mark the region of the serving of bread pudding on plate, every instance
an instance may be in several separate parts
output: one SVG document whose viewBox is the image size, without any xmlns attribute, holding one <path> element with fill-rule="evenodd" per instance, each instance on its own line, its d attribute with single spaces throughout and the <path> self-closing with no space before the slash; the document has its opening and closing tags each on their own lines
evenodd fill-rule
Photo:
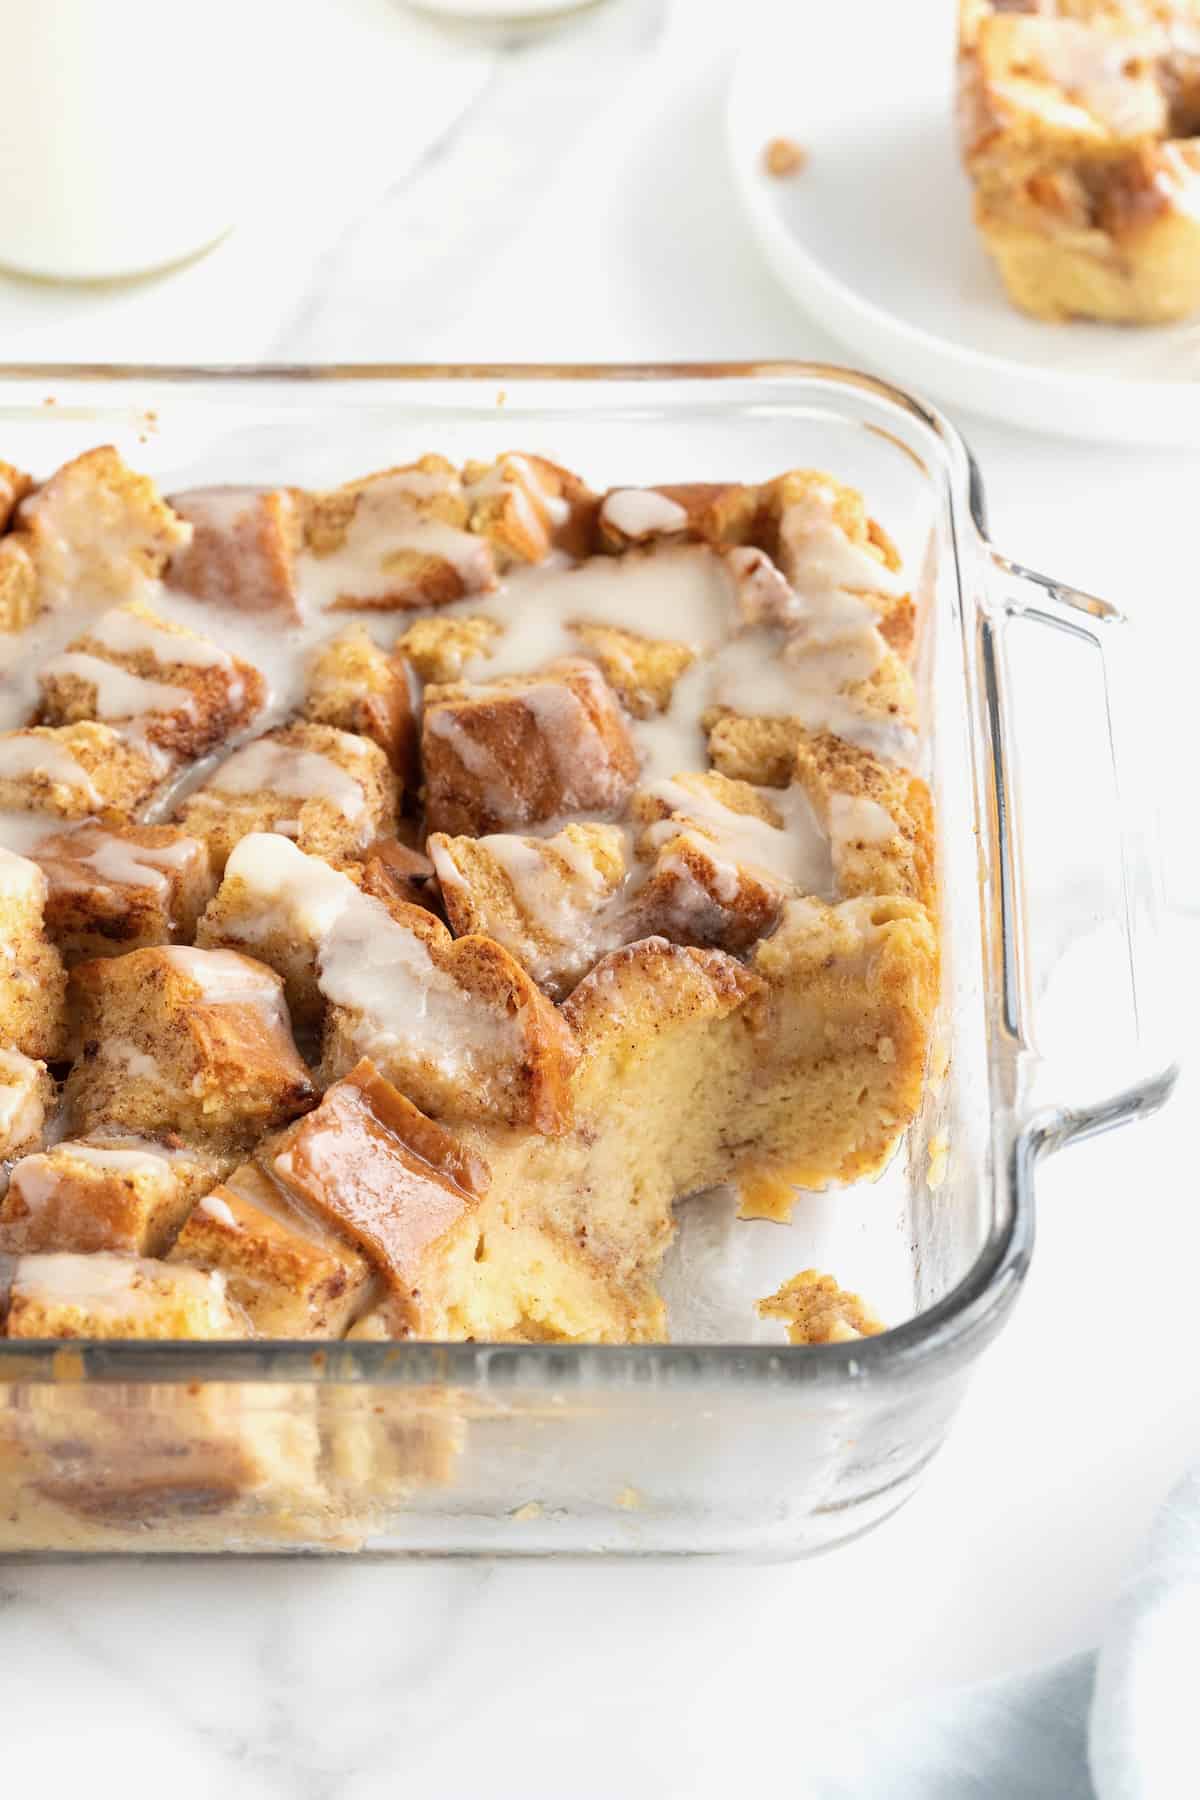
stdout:
<svg viewBox="0 0 1200 1800">
<path fill-rule="evenodd" d="M 1200 4 L 1195 0 L 960 0 L 959 69 L 959 134 L 966 166 L 974 186 L 976 224 L 1015 305 L 1048 321 L 1080 318 L 1147 325 L 1182 319 L 1200 310 Z"/>
<path fill-rule="evenodd" d="M 104 446 L 39 481 L 7 465 L 0 557 L 0 1217 L 4 1331 L 21 1338 L 326 1338 L 628 1343 L 663 1339 L 670 1330 L 655 1275 L 688 1196 L 728 1183 L 745 1219 L 786 1220 L 796 1193 L 877 1175 L 919 1108 L 938 978 L 933 828 L 911 666 L 918 620 L 895 547 L 856 494 L 827 474 L 797 469 L 765 482 L 591 489 L 581 477 L 533 453 L 459 466 L 432 454 L 326 491 L 213 487 L 165 495 Z M 835 1331 L 815 1270 L 770 1308 L 805 1342 L 879 1328 L 859 1301 Z"/>
</svg>

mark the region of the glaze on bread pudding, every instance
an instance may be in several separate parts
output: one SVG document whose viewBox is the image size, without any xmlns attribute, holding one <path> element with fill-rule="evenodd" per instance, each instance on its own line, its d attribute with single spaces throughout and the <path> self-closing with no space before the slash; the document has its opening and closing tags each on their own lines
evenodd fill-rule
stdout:
<svg viewBox="0 0 1200 1800">
<path fill-rule="evenodd" d="M 856 493 L 812 470 L 758 484 L 696 483 L 598 491 L 548 459 L 517 453 L 462 468 L 431 454 L 327 491 L 206 487 L 168 498 L 102 448 L 41 483 L 2 464 L 0 744 L 0 1255 L 9 1259 L 4 1313 L 9 1336 L 402 1338 L 631 1343 L 668 1334 L 655 1273 L 690 1194 L 731 1183 L 747 1220 L 786 1220 L 796 1194 L 880 1172 L 919 1106 L 938 976 L 933 834 L 913 686 L 914 607 L 895 547 Z M 763 1306 L 806 1342 L 877 1328 L 861 1304 L 809 1270 Z"/>
<path fill-rule="evenodd" d="M 1036 317 L 1150 324 L 1180 319 L 1200 310 L 1200 4 L 1195 0 L 960 0 L 959 125 L 963 153 L 975 190 L 975 221 L 1015 305 Z"/>
</svg>

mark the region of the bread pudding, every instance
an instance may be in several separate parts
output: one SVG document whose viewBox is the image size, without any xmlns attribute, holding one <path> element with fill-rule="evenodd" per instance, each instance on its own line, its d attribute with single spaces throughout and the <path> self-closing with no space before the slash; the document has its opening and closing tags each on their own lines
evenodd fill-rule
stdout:
<svg viewBox="0 0 1200 1800">
<path fill-rule="evenodd" d="M 532 453 L 459 466 L 430 454 L 324 491 L 214 487 L 167 495 L 101 447 L 41 481 L 0 463 L 0 1138 L 5 1329 L 11 1337 L 341 1338 L 636 1343 L 670 1331 L 655 1275 L 688 1197 L 723 1183 L 737 1189 L 748 1232 L 788 1218 L 796 1193 L 876 1176 L 918 1109 L 939 977 L 933 830 L 911 665 L 918 619 L 897 551 L 858 495 L 819 471 L 789 471 L 770 481 L 593 490 L 582 477 Z M 808 1271 L 764 1306 L 807 1342 L 878 1329 L 866 1307 Z"/>
<path fill-rule="evenodd" d="M 1195 0 L 960 0 L 959 127 L 963 154 L 975 191 L 975 222 L 1015 305 L 1036 317 L 1150 324 L 1182 319 L 1200 309 L 1200 4 Z"/>
</svg>

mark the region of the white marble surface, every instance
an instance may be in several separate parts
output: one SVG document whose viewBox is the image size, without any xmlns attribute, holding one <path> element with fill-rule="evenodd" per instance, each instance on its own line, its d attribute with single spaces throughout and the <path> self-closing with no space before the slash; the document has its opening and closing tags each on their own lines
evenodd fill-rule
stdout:
<svg viewBox="0 0 1200 1800">
<path fill-rule="evenodd" d="M 868 1539 L 809 1566 L 339 1565 L 0 1567 L 5 1785 L 143 1796 L 468 1796 L 718 1795 L 762 1784 L 802 1793 L 804 1736 L 821 1722 L 1093 1645 L 1133 1547 L 1172 1477 L 1200 1451 L 1200 1368 L 1192 1325 L 1200 1223 L 1186 1141 L 1197 1093 L 1194 1081 L 1160 1120 L 1069 1152 L 1040 1178 L 1040 1241 L 1025 1299 L 971 1388 L 956 1431 L 911 1505 Z M 319 228 L 299 248 L 254 202 L 242 231 L 200 264 L 139 286 L 84 292 L 0 283 L 0 331 L 6 358 L 630 359 L 837 356 L 817 324 L 798 316 L 758 263 L 732 206 L 721 154 L 719 94 L 744 9 L 706 0 L 613 4 L 550 41 L 486 44 L 413 26 L 385 0 L 322 8 L 321 64 L 339 73 L 322 93 L 308 60 L 305 125 L 328 151 Z M 1198 899 L 1182 751 L 1196 664 L 1196 461 L 1029 439 L 969 418 L 962 422 L 987 474 L 995 537 L 1011 554 L 1118 600 L 1173 648 L 1156 660 L 1151 728 L 1162 732 L 1160 800 L 1175 832 L 1172 875 L 1181 900 Z M 356 107 L 343 30 L 371 38 L 372 107 Z M 1182 1013 L 1197 1000 L 1196 940 L 1181 927 L 1175 964 Z M 1102 996 L 1088 1028 L 1103 1032 Z"/>
</svg>

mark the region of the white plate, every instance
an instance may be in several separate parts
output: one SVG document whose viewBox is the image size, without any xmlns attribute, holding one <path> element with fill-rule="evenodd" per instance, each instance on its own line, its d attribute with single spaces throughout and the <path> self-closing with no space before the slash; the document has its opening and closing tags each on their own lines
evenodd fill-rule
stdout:
<svg viewBox="0 0 1200 1800">
<path fill-rule="evenodd" d="M 842 0 L 818 10 L 780 5 L 752 36 L 736 67 L 727 105 L 727 143 L 737 187 L 762 250 L 792 295 L 863 362 L 902 383 L 956 405 L 1026 427 L 1096 440 L 1200 447 L 1200 323 L 1146 329 L 1039 323 L 1011 309 L 971 223 L 968 185 L 959 162 L 953 127 L 954 18 L 944 0 L 901 6 L 893 0 Z M 796 176 L 774 179 L 763 170 L 763 148 L 774 135 L 793 138 L 808 152 L 807 166 Z"/>
</svg>

